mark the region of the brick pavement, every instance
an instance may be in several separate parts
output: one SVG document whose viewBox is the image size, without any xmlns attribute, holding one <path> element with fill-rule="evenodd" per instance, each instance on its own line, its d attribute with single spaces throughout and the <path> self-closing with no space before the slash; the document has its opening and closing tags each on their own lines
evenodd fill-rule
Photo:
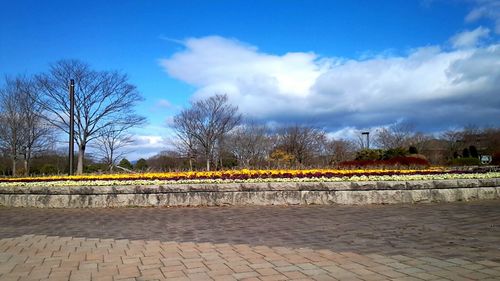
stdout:
<svg viewBox="0 0 500 281">
<path fill-rule="evenodd" d="M 484 201 L 484 202 L 418 205 L 344 207 L 340 206 L 203 208 L 78 209 L 22 209 L 0 208 L 0 280 L 500 280 L 500 201 Z"/>
</svg>

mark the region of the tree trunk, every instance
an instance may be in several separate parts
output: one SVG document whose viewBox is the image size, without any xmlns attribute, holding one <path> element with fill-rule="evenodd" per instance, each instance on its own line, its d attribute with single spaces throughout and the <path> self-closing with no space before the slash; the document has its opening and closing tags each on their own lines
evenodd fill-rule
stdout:
<svg viewBox="0 0 500 281">
<path fill-rule="evenodd" d="M 210 171 L 210 167 L 211 155 L 212 155 L 211 153 L 211 149 L 212 148 L 208 147 L 205 149 L 206 165 L 206 170 L 209 171 Z"/>
<path fill-rule="evenodd" d="M 30 166 L 31 152 L 30 148 L 26 148 L 25 154 L 24 157 L 24 164 L 25 176 L 29 176 L 30 172 Z"/>
<path fill-rule="evenodd" d="M 193 169 L 193 162 L 192 164 L 193 160 L 192 157 L 189 157 L 189 167 L 191 172 Z"/>
<path fill-rule="evenodd" d="M 16 176 L 16 159 L 14 156 L 12 159 L 12 176 L 16 177 L 14 176 Z"/>
<path fill-rule="evenodd" d="M 85 145 L 79 145 L 78 160 L 77 169 L 76 174 L 79 175 L 83 174 L 83 167 L 84 157 L 85 149 Z"/>
<path fill-rule="evenodd" d="M 29 163 L 28 159 L 24 159 L 24 171 L 25 169 L 24 174 L 25 176 L 29 176 Z"/>
</svg>

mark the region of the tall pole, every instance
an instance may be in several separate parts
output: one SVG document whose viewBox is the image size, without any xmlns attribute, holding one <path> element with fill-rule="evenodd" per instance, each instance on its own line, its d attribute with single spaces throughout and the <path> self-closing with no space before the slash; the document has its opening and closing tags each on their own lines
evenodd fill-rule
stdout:
<svg viewBox="0 0 500 281">
<path fill-rule="evenodd" d="M 369 132 L 362 132 L 362 135 L 366 135 L 366 140 L 367 138 L 366 143 L 367 141 L 367 147 L 365 148 L 369 149 L 370 148 L 369 141 Z"/>
<path fill-rule="evenodd" d="M 70 114 L 69 126 L 70 124 L 69 133 L 69 175 L 73 175 L 74 157 L 74 108 L 75 104 L 74 93 L 74 79 L 72 79 L 71 78 L 69 87 L 70 105 Z"/>
</svg>

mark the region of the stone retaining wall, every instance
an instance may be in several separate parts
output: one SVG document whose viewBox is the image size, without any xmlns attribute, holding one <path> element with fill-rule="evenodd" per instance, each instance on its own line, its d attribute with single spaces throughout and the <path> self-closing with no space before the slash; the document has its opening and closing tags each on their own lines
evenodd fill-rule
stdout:
<svg viewBox="0 0 500 281">
<path fill-rule="evenodd" d="M 130 207 L 134 206 L 147 207 L 170 206 L 215 206 L 238 205 L 262 205 L 343 204 L 352 205 L 375 204 L 419 203 L 465 201 L 492 199 L 500 199 L 500 179 L 481 179 L 477 180 L 446 180 L 424 181 L 334 182 L 289 182 L 255 183 L 207 184 L 177 184 L 157 186 L 88 186 L 66 187 L 0 187 L 0 206 L 17 207 L 69 208 Z"/>
</svg>

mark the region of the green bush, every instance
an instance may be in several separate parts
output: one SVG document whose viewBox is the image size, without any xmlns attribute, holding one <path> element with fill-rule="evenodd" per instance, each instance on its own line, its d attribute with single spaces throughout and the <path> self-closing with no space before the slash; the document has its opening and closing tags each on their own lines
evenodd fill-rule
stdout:
<svg viewBox="0 0 500 281">
<path fill-rule="evenodd" d="M 53 175 L 58 173 L 56 166 L 52 164 L 45 164 L 40 168 L 39 172 L 42 174 L 47 175 Z"/>
<path fill-rule="evenodd" d="M 418 149 L 414 146 L 410 146 L 409 149 L 409 154 L 418 154 Z"/>
<path fill-rule="evenodd" d="M 138 171 L 142 171 L 142 172 L 147 170 L 148 168 L 147 160 L 146 160 L 143 158 L 139 159 L 136 163 L 134 168 Z"/>
<path fill-rule="evenodd" d="M 479 159 L 478 158 L 466 157 L 468 158 L 463 157 L 465 158 L 458 158 L 454 159 L 451 161 L 451 165 L 456 166 L 476 166 L 481 164 Z"/>
<path fill-rule="evenodd" d="M 384 151 L 380 149 L 364 149 L 357 152 L 355 160 L 381 160 L 384 154 Z"/>
<path fill-rule="evenodd" d="M 470 158 L 471 156 L 468 148 L 464 148 L 462 154 L 463 158 Z"/>
<path fill-rule="evenodd" d="M 476 147 L 474 146 L 470 146 L 469 148 L 470 156 L 474 158 L 479 158 L 479 155 Z"/>
<path fill-rule="evenodd" d="M 408 153 L 409 152 L 405 149 L 401 147 L 397 147 L 399 148 L 390 149 L 386 150 L 383 155 L 383 158 L 381 159 L 386 160 L 391 159 L 397 157 L 403 157 L 407 155 Z"/>
<path fill-rule="evenodd" d="M 96 163 L 94 164 L 89 164 L 85 166 L 84 167 L 84 173 L 92 173 L 101 172 L 107 169 L 105 165 L 104 164 Z"/>
<path fill-rule="evenodd" d="M 128 160 L 125 158 L 124 158 L 119 162 L 118 166 L 122 167 L 126 169 L 131 170 L 133 169 L 133 167 L 129 160 Z"/>
</svg>

